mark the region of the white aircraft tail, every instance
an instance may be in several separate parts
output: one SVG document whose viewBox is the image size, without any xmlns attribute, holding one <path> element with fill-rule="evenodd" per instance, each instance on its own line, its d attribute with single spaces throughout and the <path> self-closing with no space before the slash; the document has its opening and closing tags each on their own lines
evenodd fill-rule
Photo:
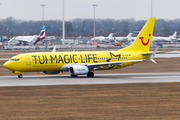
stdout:
<svg viewBox="0 0 180 120">
<path fill-rule="evenodd" d="M 128 39 L 132 37 L 132 33 L 129 33 L 127 36 Z"/>
<path fill-rule="evenodd" d="M 108 37 L 106 37 L 110 40 L 114 39 L 113 38 L 113 33 L 110 33 Z"/>
<path fill-rule="evenodd" d="M 177 32 L 176 30 L 172 36 L 175 37 L 177 36 Z"/>
<path fill-rule="evenodd" d="M 112 38 L 113 37 L 113 33 L 110 33 L 108 37 L 108 38 Z"/>
</svg>

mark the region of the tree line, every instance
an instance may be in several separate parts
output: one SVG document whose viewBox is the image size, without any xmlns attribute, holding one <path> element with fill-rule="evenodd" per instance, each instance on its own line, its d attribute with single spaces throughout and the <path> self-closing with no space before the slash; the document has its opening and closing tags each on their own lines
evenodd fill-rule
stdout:
<svg viewBox="0 0 180 120">
<path fill-rule="evenodd" d="M 138 33 L 142 28 L 146 22 L 148 20 L 136 20 L 133 18 L 129 18 L 131 19 L 123 19 L 119 20 L 113 19 L 96 19 L 95 23 L 96 25 L 96 36 L 107 36 L 111 33 L 117 33 L 113 36 L 125 36 L 130 32 L 134 33 Z M 10 17 L 0 20 L 0 35 L 2 35 L 10 37 L 21 35 L 38 35 L 40 31 L 42 28 L 42 21 L 35 21 L 29 20 L 31 21 L 26 21 L 15 19 L 13 17 Z M 65 28 L 66 38 L 70 38 L 82 36 L 80 37 L 93 37 L 93 28 L 94 20 L 92 19 L 71 19 L 73 20 L 65 21 Z M 176 31 L 180 34 L 180 19 L 168 20 L 161 19 L 157 19 L 155 24 L 154 35 L 163 36 L 168 36 L 172 34 Z M 46 26 L 46 35 L 49 36 L 53 35 L 51 36 L 61 37 L 62 35 L 62 21 L 60 20 L 45 20 L 44 23 Z"/>
</svg>

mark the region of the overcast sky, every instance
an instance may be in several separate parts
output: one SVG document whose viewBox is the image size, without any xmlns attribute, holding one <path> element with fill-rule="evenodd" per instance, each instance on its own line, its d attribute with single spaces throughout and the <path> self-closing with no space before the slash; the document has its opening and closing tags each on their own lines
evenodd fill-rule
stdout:
<svg viewBox="0 0 180 120">
<path fill-rule="evenodd" d="M 137 20 L 145 20 L 149 18 L 150 14 L 151 0 L 64 0 L 65 5 L 65 20 L 71 20 L 77 18 L 93 18 L 94 13 L 93 10 L 92 4 L 97 4 L 96 11 L 96 18 L 104 19 L 108 18 L 113 19 L 125 19 L 134 18 Z M 45 11 L 44 16 L 45 20 L 51 20 L 62 19 L 62 2 L 63 0 L 0 0 L 1 5 L 0 6 L 0 19 L 4 19 L 11 16 L 15 18 L 15 19 L 30 20 L 42 20 L 42 9 L 41 4 L 46 4 L 45 8 L 44 9 Z M 153 16 L 154 16 L 159 19 L 159 18 L 168 19 L 173 19 L 180 18 L 180 0 L 152 0 L 153 2 Z"/>
</svg>

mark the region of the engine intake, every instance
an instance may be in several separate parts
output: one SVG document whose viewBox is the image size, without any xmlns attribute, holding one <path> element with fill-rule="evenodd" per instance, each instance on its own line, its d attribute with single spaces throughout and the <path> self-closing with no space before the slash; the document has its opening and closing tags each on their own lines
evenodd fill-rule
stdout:
<svg viewBox="0 0 180 120">
<path fill-rule="evenodd" d="M 83 75 L 88 73 L 89 71 L 88 67 L 86 66 L 74 65 L 69 68 L 69 73 L 72 75 Z"/>
</svg>

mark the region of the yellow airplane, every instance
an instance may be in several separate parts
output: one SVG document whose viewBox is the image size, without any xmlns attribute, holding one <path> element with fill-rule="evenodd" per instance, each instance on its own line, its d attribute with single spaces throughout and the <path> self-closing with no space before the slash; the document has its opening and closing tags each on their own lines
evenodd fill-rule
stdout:
<svg viewBox="0 0 180 120">
<path fill-rule="evenodd" d="M 69 71 L 71 77 L 77 77 L 77 75 L 83 75 L 87 74 L 87 77 L 94 77 L 94 75 L 93 71 L 96 70 L 104 70 L 115 69 L 124 67 L 138 63 L 139 63 L 145 60 L 150 60 L 156 63 L 153 59 L 154 56 L 157 50 L 157 48 L 153 53 L 149 52 L 155 21 L 155 17 L 151 17 L 146 23 L 144 26 L 136 39 L 133 44 L 125 48 L 117 50 L 118 51 L 97 51 L 69 52 L 56 52 L 56 48 L 55 46 L 52 52 L 45 52 L 33 53 L 21 54 L 13 57 L 3 65 L 6 68 L 10 70 L 14 73 L 19 74 L 18 77 L 22 79 L 22 72 L 42 72 L 45 74 L 57 74 L 64 71 Z"/>
</svg>

